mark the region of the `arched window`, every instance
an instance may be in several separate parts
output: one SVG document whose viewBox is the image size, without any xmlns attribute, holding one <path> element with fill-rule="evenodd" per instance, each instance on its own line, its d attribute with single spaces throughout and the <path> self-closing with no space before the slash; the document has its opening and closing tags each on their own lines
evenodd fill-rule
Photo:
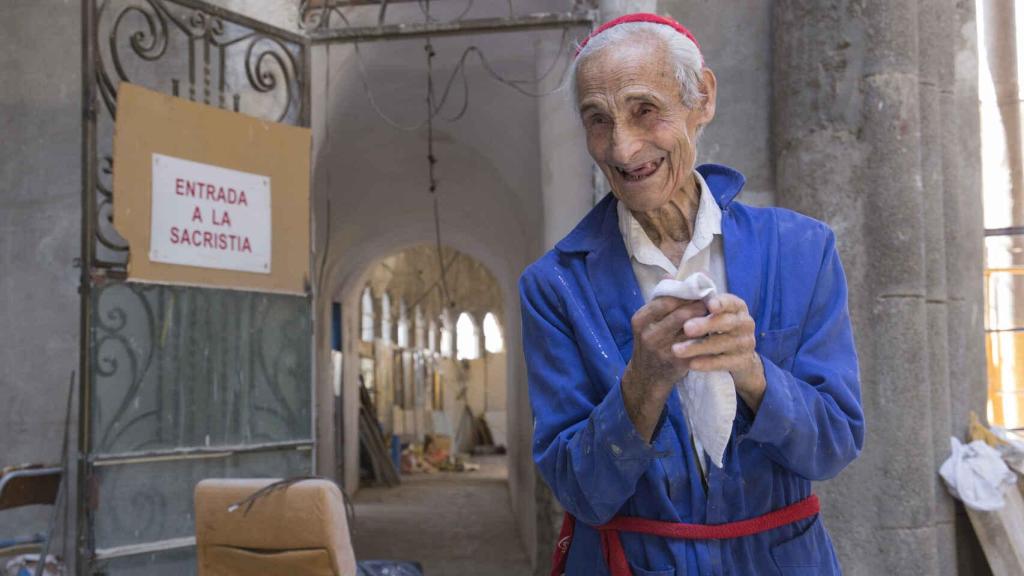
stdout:
<svg viewBox="0 0 1024 576">
<path fill-rule="evenodd" d="M 440 337 L 440 352 L 443 357 L 452 357 L 453 353 L 453 333 L 450 313 L 447 309 L 442 312 L 441 318 Z"/>
<path fill-rule="evenodd" d="M 470 360 L 479 358 L 480 354 L 479 338 L 476 324 L 471 316 L 464 312 L 459 315 L 456 325 L 456 348 L 457 352 L 456 357 L 460 360 Z"/>
<path fill-rule="evenodd" d="M 437 325 L 435 321 L 431 320 L 428 325 L 428 332 L 427 336 L 428 338 L 427 347 L 430 352 L 437 352 Z"/>
<path fill-rule="evenodd" d="M 374 338 L 374 310 L 372 293 L 369 287 L 365 287 L 361 299 L 361 341 L 371 342 Z"/>
<path fill-rule="evenodd" d="M 390 298 L 387 292 L 382 295 L 381 302 L 381 339 L 386 342 L 392 342 L 392 320 L 391 313 Z"/>
<path fill-rule="evenodd" d="M 483 329 L 485 350 L 489 353 L 498 353 L 503 351 L 504 345 L 501 329 L 494 314 L 489 312 L 485 316 L 483 322 Z"/>
<path fill-rule="evenodd" d="M 399 347 L 405 348 L 409 347 L 409 321 L 406 306 L 403 299 L 400 299 L 399 304 L 399 312 L 397 328 L 397 343 Z"/>
<path fill-rule="evenodd" d="M 413 324 L 414 328 L 414 344 L 415 348 L 421 350 L 426 349 L 427 344 L 426 337 L 426 325 L 424 316 L 421 308 L 418 304 L 414 310 L 414 320 Z"/>
</svg>

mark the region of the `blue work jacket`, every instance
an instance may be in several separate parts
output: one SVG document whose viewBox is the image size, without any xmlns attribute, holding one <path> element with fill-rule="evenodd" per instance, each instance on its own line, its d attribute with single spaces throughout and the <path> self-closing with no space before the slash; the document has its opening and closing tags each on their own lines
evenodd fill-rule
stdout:
<svg viewBox="0 0 1024 576">
<path fill-rule="evenodd" d="M 734 200 L 746 180 L 739 172 L 720 165 L 703 165 L 698 168 L 723 211 L 722 230 L 728 288 L 746 302 L 756 325 L 757 350 L 763 362 L 767 387 L 756 415 L 740 399 L 722 469 L 708 464 L 707 488 L 703 485 L 678 395 L 671 394 L 651 444 L 637 433 L 623 404 L 620 381 L 632 352 L 631 317 L 644 303 L 619 230 L 615 198 L 610 193 L 557 246 L 527 268 L 520 279 L 524 346 L 535 425 L 533 451 L 535 462 L 559 502 L 578 520 L 567 563 L 567 575 L 608 575 L 596 527 L 619 515 L 675 522 L 718 524 L 759 516 L 809 497 L 812 483 L 834 477 L 860 453 L 864 434 L 857 359 L 847 305 L 847 289 L 833 234 L 825 224 L 786 209 L 750 207 Z M 621 539 L 635 576 L 756 575 L 829 575 L 841 573 L 831 541 L 819 516 L 752 536 L 722 541 L 683 541 L 623 532 Z"/>
</svg>

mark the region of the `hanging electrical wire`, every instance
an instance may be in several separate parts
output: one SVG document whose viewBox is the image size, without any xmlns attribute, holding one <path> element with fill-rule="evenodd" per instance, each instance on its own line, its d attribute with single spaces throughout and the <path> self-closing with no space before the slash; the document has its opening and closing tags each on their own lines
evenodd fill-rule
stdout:
<svg viewBox="0 0 1024 576">
<path fill-rule="evenodd" d="M 461 78 L 463 89 L 463 104 L 460 109 L 455 115 L 448 117 L 442 116 L 446 121 L 453 122 L 463 117 L 469 106 L 469 83 L 465 73 L 468 57 L 472 54 L 476 54 L 483 65 L 484 70 L 499 82 L 508 86 L 527 96 L 537 98 L 549 95 L 561 89 L 568 67 L 568 60 L 560 76 L 560 80 L 552 90 L 536 93 L 522 89 L 519 85 L 524 84 L 538 84 L 545 81 L 556 68 L 565 53 L 568 46 L 567 40 L 569 29 L 563 28 L 559 46 L 559 51 L 543 73 L 535 78 L 515 80 L 506 78 L 497 73 L 490 64 L 482 50 L 475 45 L 467 47 L 463 52 L 456 67 L 450 75 L 439 103 L 435 109 L 435 114 L 439 115 L 450 94 L 451 89 L 457 77 Z"/>
<path fill-rule="evenodd" d="M 441 233 L 439 200 L 437 192 L 437 182 L 435 174 L 435 167 L 437 160 L 434 154 L 433 119 L 436 113 L 434 101 L 433 70 L 433 60 L 436 55 L 429 35 L 426 39 L 425 48 L 427 63 L 427 92 L 426 96 L 427 112 L 426 120 L 428 135 L 427 141 L 428 147 L 427 159 L 428 163 L 428 180 L 429 192 L 432 197 L 436 250 L 439 269 L 439 277 L 445 306 L 455 308 L 455 303 L 448 288 L 447 279 L 447 272 L 443 256 L 443 246 Z M 430 15 L 430 0 L 425 0 L 425 15 L 429 21 Z"/>
<path fill-rule="evenodd" d="M 533 78 L 517 79 L 508 78 L 498 72 L 488 59 L 482 49 L 475 45 L 465 48 L 456 65 L 445 84 L 445 89 L 440 99 L 436 100 L 430 116 L 436 116 L 440 114 L 447 102 L 456 79 L 462 79 L 463 103 L 458 112 L 451 116 L 442 116 L 446 121 L 453 122 L 463 117 L 469 108 L 469 82 L 466 73 L 466 67 L 470 55 L 476 55 L 486 73 L 496 81 L 528 97 L 539 98 L 550 95 L 560 90 L 564 82 L 571 60 L 563 58 L 570 43 L 568 42 L 569 28 L 564 27 L 559 44 L 559 51 L 542 75 Z M 390 126 L 401 131 L 413 132 L 421 129 L 426 125 L 427 119 L 413 124 L 404 124 L 394 119 L 381 108 L 370 84 L 368 71 L 358 42 L 353 42 L 357 68 L 364 93 L 373 111 Z M 552 89 L 538 92 L 525 89 L 523 85 L 535 85 L 545 81 L 556 68 L 559 62 L 564 63 L 558 83 Z M 426 18 L 429 11 L 427 0 L 418 0 Z M 347 28 L 353 27 L 343 12 L 338 12 Z"/>
</svg>

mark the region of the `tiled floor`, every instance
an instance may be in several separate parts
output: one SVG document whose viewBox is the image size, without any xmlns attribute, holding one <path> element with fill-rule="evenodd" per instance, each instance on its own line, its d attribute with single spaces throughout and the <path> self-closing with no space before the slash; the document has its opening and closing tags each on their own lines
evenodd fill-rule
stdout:
<svg viewBox="0 0 1024 576">
<path fill-rule="evenodd" d="M 510 508 L 504 457 L 474 458 L 482 466 L 478 472 L 404 475 L 402 485 L 396 488 L 363 488 L 355 496 L 354 545 L 357 559 L 400 559 L 421 561 L 426 576 L 529 576 L 531 571 L 516 530 Z"/>
</svg>

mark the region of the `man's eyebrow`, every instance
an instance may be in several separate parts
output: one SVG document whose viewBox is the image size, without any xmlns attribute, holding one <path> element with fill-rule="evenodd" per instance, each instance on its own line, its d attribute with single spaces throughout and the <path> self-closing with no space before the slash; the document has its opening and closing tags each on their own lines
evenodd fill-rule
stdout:
<svg viewBox="0 0 1024 576">
<path fill-rule="evenodd" d="M 660 105 L 663 100 L 656 95 L 649 92 L 637 92 L 626 96 L 625 99 L 628 102 L 633 102 L 650 103 Z"/>
<path fill-rule="evenodd" d="M 581 104 L 579 109 L 579 113 L 582 114 L 592 111 L 599 110 L 603 107 L 596 101 L 592 100 L 588 100 Z"/>
</svg>

